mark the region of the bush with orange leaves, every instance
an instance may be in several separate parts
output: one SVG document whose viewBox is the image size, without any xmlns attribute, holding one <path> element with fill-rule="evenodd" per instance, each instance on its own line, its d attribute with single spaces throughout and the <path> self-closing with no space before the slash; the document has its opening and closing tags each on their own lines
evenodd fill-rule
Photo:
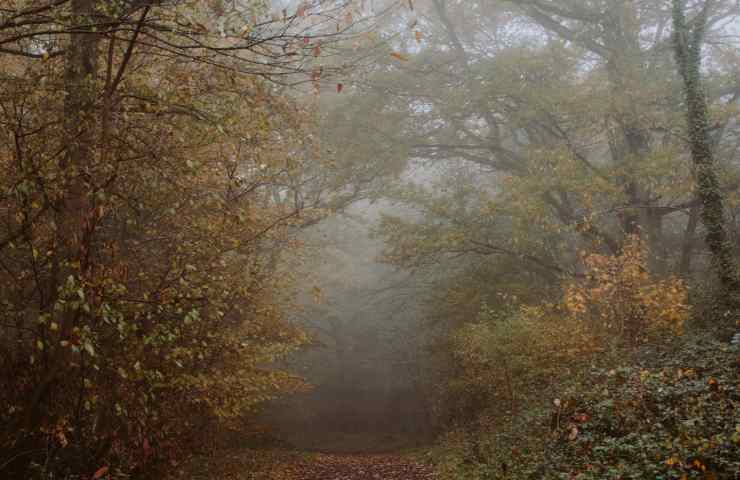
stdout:
<svg viewBox="0 0 740 480">
<path fill-rule="evenodd" d="M 587 270 L 585 279 L 568 285 L 565 292 L 564 303 L 571 316 L 579 318 L 587 322 L 597 335 L 629 344 L 643 343 L 653 337 L 667 333 L 680 334 L 690 313 L 687 285 L 679 278 L 674 276 L 660 279 L 649 274 L 647 267 L 647 249 L 643 241 L 637 236 L 632 236 L 626 241 L 619 255 L 582 254 L 582 260 Z"/>
</svg>

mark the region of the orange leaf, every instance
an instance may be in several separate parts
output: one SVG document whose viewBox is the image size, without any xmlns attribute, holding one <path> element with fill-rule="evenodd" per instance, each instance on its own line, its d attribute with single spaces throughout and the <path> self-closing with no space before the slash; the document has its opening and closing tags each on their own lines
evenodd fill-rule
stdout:
<svg viewBox="0 0 740 480">
<path fill-rule="evenodd" d="M 97 480 L 103 477 L 108 472 L 109 468 L 110 467 L 106 466 L 99 468 L 94 474 L 91 480 Z"/>
<path fill-rule="evenodd" d="M 421 43 L 422 39 L 422 34 L 419 30 L 415 31 L 415 38 L 417 42 L 417 43 Z"/>
<path fill-rule="evenodd" d="M 400 61 L 408 61 L 408 58 L 401 54 L 397 52 L 392 52 L 390 55 L 394 58 Z"/>
</svg>

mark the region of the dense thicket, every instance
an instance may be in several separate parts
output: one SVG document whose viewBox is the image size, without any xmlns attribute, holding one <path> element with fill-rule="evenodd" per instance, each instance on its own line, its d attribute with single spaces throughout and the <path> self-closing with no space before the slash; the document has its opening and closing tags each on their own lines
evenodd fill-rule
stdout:
<svg viewBox="0 0 740 480">
<path fill-rule="evenodd" d="M 307 183 L 321 174 L 313 112 L 295 97 L 280 91 L 280 84 L 318 81 L 331 69 L 319 70 L 320 47 L 343 35 L 352 23 L 351 2 L 302 2 L 280 10 L 266 2 L 176 2 L 64 0 L 54 1 L 0 1 L 0 366 L 0 475 L 4 478 L 85 478 L 127 474 L 209 442 L 217 428 L 242 426 L 257 405 L 272 397 L 302 388 L 302 382 L 290 373 L 270 367 L 271 362 L 305 342 L 306 335 L 283 320 L 292 276 L 278 265 L 297 248 L 293 231 L 322 217 L 331 181 Z"/>
</svg>

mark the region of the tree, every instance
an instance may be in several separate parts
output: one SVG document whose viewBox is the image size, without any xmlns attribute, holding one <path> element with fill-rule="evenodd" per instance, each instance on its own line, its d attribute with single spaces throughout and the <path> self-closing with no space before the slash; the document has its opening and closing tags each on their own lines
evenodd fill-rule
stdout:
<svg viewBox="0 0 740 480">
<path fill-rule="evenodd" d="M 682 0 L 673 0 L 673 22 L 674 34 L 673 43 L 678 70 L 683 80 L 687 111 L 686 115 L 689 135 L 689 141 L 697 185 L 697 195 L 702 205 L 701 218 L 707 230 L 706 241 L 713 257 L 713 262 L 719 279 L 726 294 L 731 295 L 736 293 L 739 285 L 735 263 L 726 229 L 723 195 L 716 170 L 712 141 L 710 137 L 710 122 L 707 102 L 701 79 L 702 47 L 709 17 L 715 3 L 711 0 L 705 1 L 696 18 L 688 22 L 686 16 L 686 2 Z"/>
<path fill-rule="evenodd" d="M 275 85 L 312 80 L 319 57 L 318 42 L 326 46 L 350 24 L 345 14 L 349 4 L 329 2 L 300 3 L 293 12 L 269 12 L 263 2 L 104 2 L 97 0 L 2 2 L 0 10 L 0 137 L 0 282 L 0 359 L 3 387 L 0 396 L 0 474 L 26 478 L 33 468 L 47 468 L 46 475 L 88 475 L 105 463 L 127 472 L 144 468 L 155 456 L 163 461 L 189 446 L 207 443 L 215 431 L 247 422 L 256 407 L 272 397 L 300 389 L 302 381 L 270 364 L 306 341 L 304 333 L 284 321 L 291 274 L 279 269 L 279 259 L 295 252 L 294 231 L 324 215 L 322 201 L 303 202 L 301 191 L 326 192 L 295 180 L 317 170 L 311 109 Z"/>
</svg>

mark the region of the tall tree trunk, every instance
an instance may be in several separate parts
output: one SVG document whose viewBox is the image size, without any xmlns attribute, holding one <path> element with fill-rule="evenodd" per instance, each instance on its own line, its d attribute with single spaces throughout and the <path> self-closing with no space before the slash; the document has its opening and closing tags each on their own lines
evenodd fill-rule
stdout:
<svg viewBox="0 0 740 480">
<path fill-rule="evenodd" d="M 673 0 L 674 48 L 679 71 L 684 81 L 684 89 L 687 105 L 687 115 L 690 149 L 695 171 L 697 194 L 702 206 L 701 219 L 707 231 L 706 242 L 711 252 L 718 279 L 728 295 L 739 288 L 731 246 L 728 241 L 725 223 L 723 197 L 716 171 L 709 126 L 707 101 L 701 83 L 701 50 L 708 13 L 713 0 L 707 0 L 701 12 L 690 28 L 686 21 L 686 0 Z"/>
<path fill-rule="evenodd" d="M 96 103 L 99 91 L 96 84 L 98 69 L 98 46 L 101 38 L 95 31 L 97 0 L 72 0 L 71 5 L 71 22 L 73 30 L 66 53 L 64 81 L 66 96 L 64 103 L 64 123 L 66 139 L 66 151 L 60 162 L 60 168 L 64 176 L 64 189 L 57 210 L 58 258 L 60 263 L 57 276 L 58 282 L 64 282 L 71 275 L 78 277 L 86 267 L 90 215 L 92 210 L 91 185 L 88 177 L 94 164 L 96 129 Z M 71 328 L 69 317 L 64 319 L 63 328 Z"/>
<path fill-rule="evenodd" d="M 646 218 L 640 211 L 645 208 L 644 202 L 647 196 L 640 188 L 635 171 L 637 165 L 645 161 L 650 153 L 650 133 L 641 125 L 640 98 L 635 95 L 644 80 L 645 72 L 643 61 L 643 53 L 639 42 L 640 22 L 632 2 L 621 0 L 612 3 L 607 10 L 609 28 L 604 34 L 612 46 L 606 58 L 608 78 L 611 84 L 613 99 L 612 114 L 619 128 L 619 134 L 616 139 L 618 146 L 612 152 L 617 154 L 614 160 L 621 165 L 625 172 L 623 188 L 627 198 L 626 208 L 621 217 L 622 227 L 626 235 L 643 235 L 647 225 L 642 221 Z"/>
<path fill-rule="evenodd" d="M 64 87 L 65 94 L 63 120 L 66 139 L 65 152 L 59 164 L 63 177 L 63 187 L 55 209 L 56 246 L 49 286 L 50 303 L 43 308 L 51 309 L 58 298 L 59 292 L 70 277 L 79 278 L 84 269 L 88 253 L 87 241 L 90 224 L 89 219 L 91 211 L 90 186 L 86 176 L 93 164 L 95 148 L 94 142 L 97 62 L 97 49 L 100 37 L 95 32 L 95 10 L 98 0 L 71 0 L 70 26 L 72 30 L 65 58 Z M 30 430 L 35 431 L 46 421 L 42 406 L 46 400 L 52 396 L 53 385 L 57 383 L 69 364 L 66 359 L 58 356 L 69 355 L 67 349 L 57 350 L 53 358 L 45 351 L 48 370 L 33 392 L 26 421 Z M 57 320 L 61 327 L 61 338 L 68 338 L 79 319 L 79 308 L 68 307 L 59 311 Z"/>
</svg>

